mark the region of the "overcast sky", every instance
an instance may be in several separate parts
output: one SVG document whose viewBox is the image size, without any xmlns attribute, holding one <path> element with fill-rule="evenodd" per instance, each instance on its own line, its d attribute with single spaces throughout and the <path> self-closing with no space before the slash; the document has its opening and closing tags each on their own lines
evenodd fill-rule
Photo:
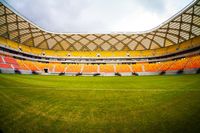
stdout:
<svg viewBox="0 0 200 133">
<path fill-rule="evenodd" d="M 97 33 L 112 32 L 133 32 L 149 30 L 159 25 L 168 19 L 189 4 L 193 0 L 3 0 L 5 1 L 21 14 L 34 23 L 43 28 L 49 31 L 60 32 L 93 32 Z"/>
</svg>

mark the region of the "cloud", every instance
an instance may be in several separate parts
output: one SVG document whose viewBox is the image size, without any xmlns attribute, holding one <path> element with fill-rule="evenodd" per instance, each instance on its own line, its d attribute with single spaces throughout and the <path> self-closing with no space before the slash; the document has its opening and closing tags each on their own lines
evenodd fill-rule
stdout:
<svg viewBox="0 0 200 133">
<path fill-rule="evenodd" d="M 148 30 L 153 28 L 157 26 L 172 16 L 183 8 L 193 0 L 184 0 L 180 1 L 172 0 L 33 0 L 35 1 L 29 0 L 6 0 L 14 9 L 34 23 L 47 30 L 57 32 L 93 32 L 97 33 L 108 32 L 131 32 Z"/>
</svg>

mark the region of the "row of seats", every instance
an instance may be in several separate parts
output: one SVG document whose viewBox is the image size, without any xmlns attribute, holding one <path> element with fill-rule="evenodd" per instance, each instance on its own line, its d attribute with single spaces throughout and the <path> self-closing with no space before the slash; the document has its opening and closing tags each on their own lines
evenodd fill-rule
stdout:
<svg viewBox="0 0 200 133">
<path fill-rule="evenodd" d="M 0 37 L 0 44 L 4 45 L 11 48 L 21 51 L 38 55 L 50 56 L 67 57 L 141 57 L 158 56 L 162 55 L 176 52 L 188 49 L 189 48 L 195 47 L 200 45 L 200 37 L 197 37 L 184 42 L 180 44 L 170 46 L 153 50 L 132 51 L 90 51 L 63 51 L 47 50 L 43 50 L 38 48 L 26 46 L 27 45 L 19 44 L 17 43 L 4 38 Z"/>
<path fill-rule="evenodd" d="M 179 70 L 196 68 L 200 68 L 200 55 L 196 55 L 198 56 L 194 56 L 180 59 L 172 61 L 159 62 L 155 63 L 147 63 L 127 64 L 99 64 L 101 65 L 93 64 L 71 64 L 51 63 L 44 63 L 31 61 L 15 59 L 12 57 L 4 56 L 0 56 L 0 68 L 6 68 L 22 70 L 39 71 L 44 71 L 44 69 L 48 69 L 49 72 L 54 72 L 61 73 L 59 72 L 74 73 L 80 73 L 78 72 L 87 73 L 95 73 L 102 72 L 106 73 L 117 72 L 154 72 L 172 70 Z"/>
<path fill-rule="evenodd" d="M 0 68 L 11 69 L 19 69 L 19 65 L 16 60 L 16 59 L 13 58 L 8 56 L 0 56 Z"/>
<path fill-rule="evenodd" d="M 193 68 L 200 68 L 200 55 L 197 56 L 189 57 L 176 60 L 172 61 L 161 62 L 155 63 L 150 63 L 144 64 L 144 68 L 145 70 L 143 71 L 148 72 L 155 72 L 159 71 L 174 70 L 192 69 Z"/>
</svg>

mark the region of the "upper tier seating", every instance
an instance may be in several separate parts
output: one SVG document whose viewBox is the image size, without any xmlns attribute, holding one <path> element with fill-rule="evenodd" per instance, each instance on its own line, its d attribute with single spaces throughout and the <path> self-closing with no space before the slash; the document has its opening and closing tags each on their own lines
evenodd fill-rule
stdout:
<svg viewBox="0 0 200 133">
<path fill-rule="evenodd" d="M 184 50 L 198 46 L 200 46 L 200 37 L 197 37 L 182 43 L 162 48 L 151 50 L 147 50 L 139 51 L 141 50 L 135 51 L 63 51 L 49 50 L 45 50 L 37 48 L 26 46 L 22 44 L 19 44 L 17 43 L 4 38 L 0 37 L 0 44 L 17 50 L 18 51 L 26 52 L 31 54 L 47 56 L 64 57 L 143 57 L 158 56 L 172 53 Z M 167 40 L 166 43 L 167 45 Z"/>
<path fill-rule="evenodd" d="M 56 51 L 50 50 L 44 50 L 45 55 L 48 56 L 57 56 Z"/>
<path fill-rule="evenodd" d="M 19 49 L 24 52 L 31 53 L 32 53 L 32 52 L 29 46 L 21 45 L 19 45 Z"/>
<path fill-rule="evenodd" d="M 31 53 L 35 54 L 36 55 L 42 55 L 42 49 L 34 48 L 35 47 L 30 47 Z"/>
</svg>

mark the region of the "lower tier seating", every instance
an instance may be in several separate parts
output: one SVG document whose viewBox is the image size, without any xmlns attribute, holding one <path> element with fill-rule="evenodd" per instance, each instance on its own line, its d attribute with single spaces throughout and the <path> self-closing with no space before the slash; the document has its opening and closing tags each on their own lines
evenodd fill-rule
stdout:
<svg viewBox="0 0 200 133">
<path fill-rule="evenodd" d="M 0 55 L 0 69 L 6 69 L 21 70 L 36 71 L 41 72 L 45 70 L 43 69 L 48 69 L 48 72 L 55 73 L 127 73 L 131 72 L 135 73 L 140 72 L 158 72 L 167 71 L 180 70 L 196 68 L 200 68 L 200 55 L 193 56 L 179 59 L 162 62 L 150 63 L 146 63 L 126 64 L 99 64 L 101 65 L 95 64 L 70 64 L 52 63 L 44 63 L 32 61 L 23 60 L 15 59 L 16 58 Z"/>
<path fill-rule="evenodd" d="M 88 64 L 90 65 L 84 65 L 82 73 L 83 72 L 84 73 L 88 73 L 92 72 L 93 73 L 97 73 L 98 71 L 98 65 L 92 65 Z"/>
<path fill-rule="evenodd" d="M 12 57 L 6 56 L 1 56 L 0 54 L 0 68 L 11 69 L 19 69 L 20 67 L 17 61 L 17 60 Z"/>
<path fill-rule="evenodd" d="M 116 67 L 116 72 L 120 72 L 118 73 L 123 72 L 132 72 L 131 67 L 129 65 L 125 64 L 118 64 L 114 67 Z"/>
<path fill-rule="evenodd" d="M 106 73 L 110 73 L 115 72 L 114 67 L 114 65 L 110 64 L 103 64 L 99 65 L 99 72 L 100 72 L 103 73 L 101 72 Z"/>
</svg>

